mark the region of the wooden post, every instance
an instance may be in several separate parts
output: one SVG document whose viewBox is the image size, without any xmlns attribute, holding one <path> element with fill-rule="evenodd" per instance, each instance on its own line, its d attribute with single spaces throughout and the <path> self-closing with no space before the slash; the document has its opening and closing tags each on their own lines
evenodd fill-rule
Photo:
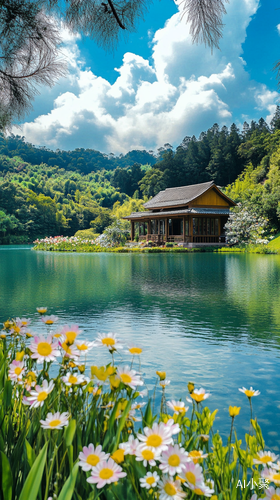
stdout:
<svg viewBox="0 0 280 500">
<path fill-rule="evenodd" d="M 186 238 L 185 223 L 185 218 L 183 215 L 183 241 L 184 243 Z"/>
<path fill-rule="evenodd" d="M 135 236 L 134 221 L 131 220 L 131 241 L 134 241 Z"/>
<path fill-rule="evenodd" d="M 149 218 L 148 223 L 148 230 L 147 231 L 149 236 L 151 233 L 151 221 Z"/>
<path fill-rule="evenodd" d="M 190 215 L 189 222 L 189 230 L 190 242 L 193 242 L 193 219 Z"/>
<path fill-rule="evenodd" d="M 167 243 L 168 239 L 168 218 L 165 218 L 165 240 Z"/>
</svg>

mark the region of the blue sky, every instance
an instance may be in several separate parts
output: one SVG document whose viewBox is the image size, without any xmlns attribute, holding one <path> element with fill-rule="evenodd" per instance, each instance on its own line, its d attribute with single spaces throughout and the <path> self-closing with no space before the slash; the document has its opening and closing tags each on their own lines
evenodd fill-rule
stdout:
<svg viewBox="0 0 280 500">
<path fill-rule="evenodd" d="M 168 141 L 175 147 L 188 135 L 197 135 L 216 123 L 229 126 L 234 122 L 241 128 L 244 121 L 259 120 L 260 116 L 270 122 L 279 99 L 276 77 L 272 70 L 280 55 L 280 5 L 278 0 L 268 2 L 257 0 L 231 0 L 227 7 L 227 14 L 224 18 L 224 35 L 220 45 L 220 50 L 214 49 L 213 55 L 208 47 L 192 44 L 186 23 L 182 20 L 178 5 L 172 0 L 154 0 L 143 21 L 139 22 L 137 31 L 121 41 L 113 53 L 104 51 L 91 40 L 70 34 L 66 29 L 62 29 L 64 44 L 63 52 L 69 63 L 69 74 L 51 89 L 43 88 L 34 102 L 33 111 L 26 117 L 21 129 L 13 131 L 25 136 L 26 140 L 36 145 L 44 145 L 52 149 L 92 148 L 107 153 L 125 153 L 132 149 L 156 149 Z"/>
</svg>

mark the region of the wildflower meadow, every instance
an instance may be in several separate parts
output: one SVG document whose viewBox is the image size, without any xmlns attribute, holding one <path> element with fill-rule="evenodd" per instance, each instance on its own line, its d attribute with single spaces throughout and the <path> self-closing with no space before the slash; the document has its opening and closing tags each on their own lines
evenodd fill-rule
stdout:
<svg viewBox="0 0 280 500">
<path fill-rule="evenodd" d="M 149 394 L 141 373 L 142 348 L 136 344 L 126 348 L 115 333 L 100 334 L 91 342 L 83 339 L 82 332 L 77 324 L 57 326 L 59 319 L 57 315 L 47 315 L 47 307 L 37 307 L 38 318 L 34 323 L 44 322 L 45 334 L 36 334 L 28 318 L 7 319 L 0 334 L 0 500 L 7 500 L 172 500 L 209 498 L 213 500 L 258 499 L 280 500 L 280 462 L 278 455 L 266 449 L 261 430 L 253 413 L 253 399 L 261 396 L 258 390 L 243 387 L 239 389 L 244 395 L 244 405 L 250 405 L 251 415 L 247 433 L 240 439 L 235 430 L 235 422 L 243 408 L 230 405 L 228 420 L 229 435 L 225 442 L 214 428 L 217 410 L 211 413 L 205 404 L 209 397 L 216 398 L 203 388 L 196 388 L 193 382 L 186 382 L 186 389 L 180 400 L 167 400 L 165 391 L 169 381 L 165 372 L 156 371 L 154 390 Z M 98 348 L 108 351 L 108 362 L 106 366 L 95 366 L 88 362 L 88 351 L 92 351 L 90 360 Z M 120 351 L 125 362 L 116 364 Z"/>
</svg>

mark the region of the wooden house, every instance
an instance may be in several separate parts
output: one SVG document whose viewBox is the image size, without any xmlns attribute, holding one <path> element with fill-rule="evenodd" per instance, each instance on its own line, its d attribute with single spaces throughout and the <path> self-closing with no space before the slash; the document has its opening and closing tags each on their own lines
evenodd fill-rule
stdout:
<svg viewBox="0 0 280 500">
<path fill-rule="evenodd" d="M 159 192 L 156 196 L 144 204 L 146 212 L 135 212 L 124 218 L 131 221 L 131 240 L 133 241 L 138 234 L 140 240 L 152 241 L 158 244 L 166 242 L 176 242 L 181 243 L 187 246 L 218 245 L 225 242 L 224 230 L 224 226 L 229 216 L 230 207 L 236 206 L 235 202 L 228 198 L 212 181 L 199 184 L 185 186 L 173 188 L 169 188 Z"/>
</svg>

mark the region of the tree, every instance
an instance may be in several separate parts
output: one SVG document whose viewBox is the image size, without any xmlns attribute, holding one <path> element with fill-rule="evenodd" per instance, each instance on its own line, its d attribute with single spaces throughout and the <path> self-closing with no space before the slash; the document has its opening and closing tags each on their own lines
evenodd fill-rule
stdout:
<svg viewBox="0 0 280 500">
<path fill-rule="evenodd" d="M 268 221 L 262 217 L 259 216 L 247 206 L 239 203 L 232 211 L 226 224 L 225 223 L 226 235 L 228 242 L 233 244 L 242 243 L 248 244 L 249 243 L 262 243 L 267 244 L 268 240 L 264 238 L 265 230 Z"/>
<path fill-rule="evenodd" d="M 59 46 L 61 41 L 59 35 L 59 24 L 62 20 L 70 30 L 90 36 L 96 40 L 99 45 L 109 48 L 115 45 L 120 37 L 120 33 L 134 31 L 138 19 L 143 16 L 145 10 L 149 4 L 149 0 L 66 0 L 0 0 L 0 129 L 5 130 L 12 120 L 23 116 L 30 106 L 31 100 L 38 91 L 38 85 L 52 85 L 65 71 L 65 67 L 59 57 Z M 222 33 L 222 17 L 225 12 L 224 3 L 228 0 L 184 0 L 183 14 L 190 26 L 190 32 L 194 42 L 203 42 L 211 47 L 217 46 Z"/>
</svg>

